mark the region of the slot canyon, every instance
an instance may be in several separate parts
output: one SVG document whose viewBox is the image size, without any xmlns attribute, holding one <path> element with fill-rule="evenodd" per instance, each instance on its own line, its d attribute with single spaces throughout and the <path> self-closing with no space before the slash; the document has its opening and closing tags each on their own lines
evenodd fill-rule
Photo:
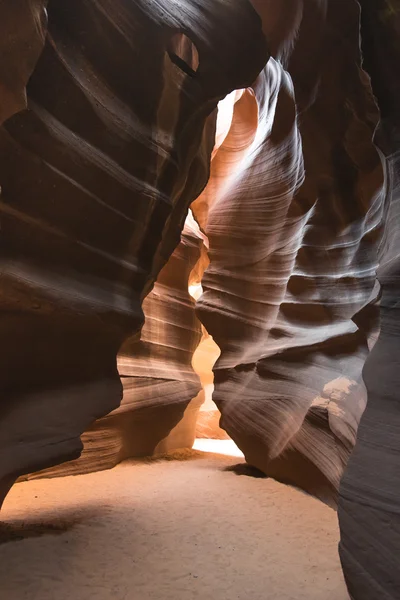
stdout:
<svg viewBox="0 0 400 600">
<path fill-rule="evenodd" d="M 400 321 L 400 0 L 0 0 L 0 598 L 7 600 L 209 600 L 400 600 L 400 585 Z"/>
</svg>

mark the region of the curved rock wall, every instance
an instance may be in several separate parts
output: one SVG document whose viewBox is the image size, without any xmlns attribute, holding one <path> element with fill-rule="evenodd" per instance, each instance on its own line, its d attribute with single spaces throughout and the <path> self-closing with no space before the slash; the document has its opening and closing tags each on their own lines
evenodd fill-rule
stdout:
<svg viewBox="0 0 400 600">
<path fill-rule="evenodd" d="M 341 532 L 340 553 L 346 580 L 353 600 L 394 600 L 400 597 L 400 575 L 398 565 L 400 542 L 399 492 L 400 486 L 400 411 L 399 400 L 400 378 L 400 121 L 400 79 L 398 66 L 400 58 L 400 3 L 395 1 L 362 0 L 362 36 L 365 68 L 371 75 L 372 86 L 381 110 L 381 121 L 375 136 L 376 145 L 380 149 L 385 167 L 387 204 L 385 236 L 380 249 L 380 262 L 378 277 L 382 287 L 380 336 L 366 362 L 363 373 L 368 392 L 368 404 L 360 424 L 357 443 L 342 482 L 340 491 L 339 518 Z"/>
<path fill-rule="evenodd" d="M 367 338 L 370 332 L 355 325 L 374 298 L 378 245 L 381 238 L 384 197 L 382 193 L 383 176 L 380 158 L 371 141 L 379 117 L 366 75 L 362 72 L 358 34 L 360 17 L 358 3 L 345 1 L 323 3 L 305 2 L 300 17 L 293 13 L 293 44 L 283 43 L 287 31 L 282 30 L 282 44 L 276 44 L 281 61 L 271 59 L 253 86 L 236 100 L 229 130 L 213 159 L 210 183 L 193 208 L 208 237 L 210 264 L 202 281 L 204 293 L 196 305 L 200 318 L 221 349 L 221 356 L 216 364 L 214 400 L 222 412 L 222 425 L 243 451 L 248 462 L 276 478 L 294 483 L 335 505 L 340 478 L 355 440 L 358 422 L 365 406 L 365 391 L 360 374 L 368 351 Z"/>
<path fill-rule="evenodd" d="M 80 458 L 24 477 L 30 479 L 85 473 L 111 468 L 124 459 L 163 453 L 172 449 L 191 447 L 194 441 L 197 414 L 203 399 L 200 380 L 192 366 L 192 358 L 202 336 L 201 325 L 195 314 L 194 301 L 188 290 L 192 276 L 196 276 L 196 266 L 201 254 L 203 239 L 189 211 L 181 237 L 181 241 L 160 273 L 152 290 L 142 303 L 145 321 L 139 340 L 136 334 L 124 342 L 118 355 L 117 364 L 123 388 L 123 397 L 120 406 L 105 417 L 98 420 L 82 435 L 83 450 Z"/>
<path fill-rule="evenodd" d="M 203 238 L 189 218 L 179 243 L 190 203 L 209 246 L 209 264 L 202 282 L 204 293 L 197 303 L 197 314 L 222 351 L 215 367 L 214 398 L 222 414 L 222 425 L 244 452 L 248 462 L 272 476 L 296 484 L 335 506 L 339 483 L 354 442 L 366 396 L 360 373 L 371 348 L 363 373 L 370 399 L 360 425 L 358 441 L 341 486 L 339 515 L 342 535 L 340 552 L 346 578 L 353 600 L 393 600 L 400 595 L 397 554 L 400 537 L 397 491 L 400 422 L 397 407 L 398 370 L 400 82 L 398 77 L 400 10 L 397 0 L 239 0 L 231 3 L 220 0 L 133 0 L 18 0 L 0 4 L 0 219 L 0 338 L 2 351 L 0 365 L 0 502 L 16 477 L 78 457 L 81 450 L 80 434 L 85 430 L 83 457 L 45 475 L 105 468 L 128 456 L 153 453 L 168 448 L 169 433 L 190 436 L 176 444 L 191 444 L 201 382 L 192 367 L 193 354 L 202 333 L 187 286 L 200 278 L 205 264 Z M 372 141 L 379 117 L 359 48 L 360 4 L 362 49 L 381 114 L 374 145 Z M 382 329 L 376 342 L 378 298 Z M 142 302 L 148 319 L 139 338 L 143 320 Z"/>
<path fill-rule="evenodd" d="M 140 329 L 143 319 L 141 304 L 178 242 L 190 202 L 201 192 L 207 181 L 216 121 L 209 117 L 220 99 L 233 90 L 249 86 L 266 63 L 268 57 L 260 20 L 246 0 L 228 3 L 222 0 L 192 0 L 178 4 L 165 0 L 153 3 L 143 0 L 128 3 L 123 0 L 49 0 L 47 41 L 28 85 L 28 109 L 8 118 L 0 131 L 1 239 L 0 339 L 1 343 L 0 478 L 5 491 L 15 477 L 77 457 L 81 450 L 80 434 L 96 419 L 117 408 L 123 395 L 115 358 L 122 343 Z M 20 57 L 32 41 L 35 59 L 43 36 L 41 1 L 14 2 L 18 23 L 29 23 L 19 31 L 23 41 L 14 50 Z M 33 55 L 27 59 L 16 89 L 20 92 L 34 62 Z M 9 32 L 9 20 L 0 21 L 5 40 Z M 2 109 L 5 116 L 23 107 L 17 102 L 14 110 Z"/>
</svg>

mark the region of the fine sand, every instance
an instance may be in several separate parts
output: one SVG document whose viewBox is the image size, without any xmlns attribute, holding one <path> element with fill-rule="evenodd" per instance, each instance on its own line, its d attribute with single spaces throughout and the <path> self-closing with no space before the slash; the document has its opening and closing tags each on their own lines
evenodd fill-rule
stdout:
<svg viewBox="0 0 400 600">
<path fill-rule="evenodd" d="M 191 451 L 177 453 L 165 459 L 123 463 L 112 470 L 88 475 L 33 481 L 17 484 L 6 499 L 2 513 L 0 556 L 0 598 L 8 600 L 348 600 L 338 558 L 338 526 L 335 512 L 301 492 L 268 479 L 249 475 L 242 458 Z"/>
</svg>

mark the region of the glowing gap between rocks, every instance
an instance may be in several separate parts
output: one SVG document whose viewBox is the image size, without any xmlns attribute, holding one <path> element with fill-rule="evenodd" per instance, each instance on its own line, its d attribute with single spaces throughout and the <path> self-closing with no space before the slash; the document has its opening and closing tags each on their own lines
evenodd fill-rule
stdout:
<svg viewBox="0 0 400 600">
<path fill-rule="evenodd" d="M 197 438 L 194 443 L 193 449 L 207 453 L 220 454 L 220 455 L 233 456 L 237 457 L 244 458 L 244 455 L 234 442 L 233 440 L 225 440 L 213 439 Z"/>
</svg>

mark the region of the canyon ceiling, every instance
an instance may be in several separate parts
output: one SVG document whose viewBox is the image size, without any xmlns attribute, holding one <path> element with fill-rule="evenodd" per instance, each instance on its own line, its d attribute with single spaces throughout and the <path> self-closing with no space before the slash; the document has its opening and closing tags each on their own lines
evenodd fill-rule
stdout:
<svg viewBox="0 0 400 600">
<path fill-rule="evenodd" d="M 127 457 L 157 454 L 174 447 L 191 447 L 209 376 L 192 359 L 200 344 L 214 366 L 213 399 L 221 413 L 221 426 L 244 453 L 248 463 L 276 479 L 296 485 L 339 510 L 341 561 L 351 596 L 356 600 L 395 600 L 400 592 L 397 556 L 400 549 L 400 410 L 397 391 L 400 387 L 400 203 L 400 1 L 391 0 L 115 0 L 0 0 L 0 271 L 0 387 L 0 503 L 16 479 L 60 475 L 110 468 Z"/>
</svg>

